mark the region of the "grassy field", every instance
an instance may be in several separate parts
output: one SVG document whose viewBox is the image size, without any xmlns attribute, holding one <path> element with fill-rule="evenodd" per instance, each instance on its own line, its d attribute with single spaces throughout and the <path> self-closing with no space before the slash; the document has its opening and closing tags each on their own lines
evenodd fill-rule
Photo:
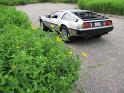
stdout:
<svg viewBox="0 0 124 93">
<path fill-rule="evenodd" d="M 79 0 L 78 2 L 79 8 L 83 9 L 87 9 L 92 10 L 98 12 L 112 14 L 120 15 L 124 15 L 124 0 Z"/>
</svg>

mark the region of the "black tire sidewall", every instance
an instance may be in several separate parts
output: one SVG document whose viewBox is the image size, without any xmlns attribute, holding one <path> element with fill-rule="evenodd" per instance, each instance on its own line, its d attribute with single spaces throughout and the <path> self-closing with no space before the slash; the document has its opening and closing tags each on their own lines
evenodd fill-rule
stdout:
<svg viewBox="0 0 124 93">
<path fill-rule="evenodd" d="M 61 29 L 61 34 L 63 29 L 65 30 L 67 34 L 67 38 L 68 40 L 63 41 L 66 43 L 70 42 L 70 34 L 68 28 L 66 26 L 62 26 Z"/>
</svg>

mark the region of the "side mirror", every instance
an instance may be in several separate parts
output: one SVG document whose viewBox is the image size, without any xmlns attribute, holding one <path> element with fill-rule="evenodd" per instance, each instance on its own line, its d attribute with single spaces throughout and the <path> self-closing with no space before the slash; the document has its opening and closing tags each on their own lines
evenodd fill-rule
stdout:
<svg viewBox="0 0 124 93">
<path fill-rule="evenodd" d="M 80 20 L 76 19 L 75 22 L 78 22 Z"/>
<path fill-rule="evenodd" d="M 51 15 L 46 15 L 47 18 L 51 18 Z"/>
<path fill-rule="evenodd" d="M 56 18 L 57 20 L 58 16 L 59 15 L 53 15 L 52 18 Z"/>
</svg>

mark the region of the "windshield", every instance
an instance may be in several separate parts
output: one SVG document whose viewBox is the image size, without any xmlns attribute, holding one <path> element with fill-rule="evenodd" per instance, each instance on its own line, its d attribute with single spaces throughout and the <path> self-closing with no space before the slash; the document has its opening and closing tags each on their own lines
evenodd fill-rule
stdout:
<svg viewBox="0 0 124 93">
<path fill-rule="evenodd" d="M 98 18 L 98 15 L 96 13 L 92 12 L 74 12 L 75 15 L 82 19 L 87 19 Z"/>
</svg>

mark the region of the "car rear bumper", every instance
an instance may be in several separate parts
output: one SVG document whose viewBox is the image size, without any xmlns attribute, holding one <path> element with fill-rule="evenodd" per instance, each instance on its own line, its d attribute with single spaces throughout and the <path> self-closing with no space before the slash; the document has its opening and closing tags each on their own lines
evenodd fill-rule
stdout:
<svg viewBox="0 0 124 93">
<path fill-rule="evenodd" d="M 86 29 L 78 30 L 70 29 L 70 36 L 94 36 L 107 34 L 109 32 L 113 30 L 114 26 L 108 26 L 110 27 L 105 27 L 97 28 L 93 29 L 95 28 L 91 29 L 87 29 L 85 30 Z"/>
</svg>

